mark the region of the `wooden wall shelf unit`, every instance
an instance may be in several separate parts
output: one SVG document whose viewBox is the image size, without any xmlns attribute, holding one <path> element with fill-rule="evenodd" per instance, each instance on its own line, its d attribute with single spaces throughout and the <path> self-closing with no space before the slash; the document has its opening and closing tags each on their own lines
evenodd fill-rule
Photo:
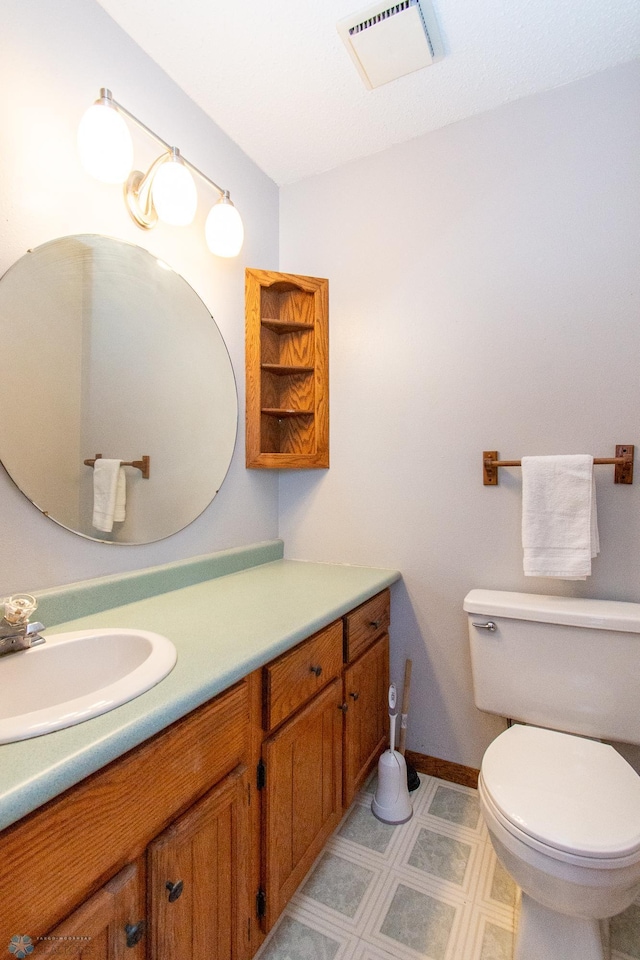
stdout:
<svg viewBox="0 0 640 960">
<path fill-rule="evenodd" d="M 246 269 L 246 464 L 248 468 L 287 469 L 329 467 L 328 303 L 328 280 L 253 269 Z"/>
</svg>

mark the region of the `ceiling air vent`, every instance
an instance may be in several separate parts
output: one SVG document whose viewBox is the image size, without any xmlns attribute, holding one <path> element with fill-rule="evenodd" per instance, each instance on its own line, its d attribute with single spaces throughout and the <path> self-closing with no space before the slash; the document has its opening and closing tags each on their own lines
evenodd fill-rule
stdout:
<svg viewBox="0 0 640 960">
<path fill-rule="evenodd" d="M 367 88 L 372 89 L 407 74 L 429 66 L 443 54 L 439 32 L 433 11 L 427 0 L 404 0 L 399 3 L 387 6 L 375 5 L 339 21 L 337 28 Z"/>
</svg>

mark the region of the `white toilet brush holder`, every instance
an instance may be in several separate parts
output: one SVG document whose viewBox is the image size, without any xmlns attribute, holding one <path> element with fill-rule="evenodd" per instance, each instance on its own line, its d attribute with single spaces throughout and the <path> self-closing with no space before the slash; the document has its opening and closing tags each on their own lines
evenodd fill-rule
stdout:
<svg viewBox="0 0 640 960">
<path fill-rule="evenodd" d="M 374 816 L 382 822 L 390 824 L 399 824 L 407 822 L 412 817 L 413 809 L 407 785 L 407 775 L 405 759 L 399 751 L 395 750 L 395 730 L 397 713 L 396 708 L 397 698 L 395 685 L 391 684 L 389 689 L 390 729 L 390 749 L 383 753 L 378 762 L 378 781 L 375 795 L 371 807 Z"/>
</svg>

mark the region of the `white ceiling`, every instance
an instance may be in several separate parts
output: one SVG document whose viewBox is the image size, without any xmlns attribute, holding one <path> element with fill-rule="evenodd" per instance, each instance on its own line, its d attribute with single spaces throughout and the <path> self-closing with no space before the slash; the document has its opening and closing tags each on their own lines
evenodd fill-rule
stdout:
<svg viewBox="0 0 640 960">
<path fill-rule="evenodd" d="M 640 0 L 433 0 L 446 54 L 439 63 L 367 92 L 336 30 L 336 21 L 371 4 L 364 0 L 99 0 L 100 4 L 193 100 L 278 184 L 290 183 L 503 104 L 577 79 L 640 56 Z"/>
</svg>

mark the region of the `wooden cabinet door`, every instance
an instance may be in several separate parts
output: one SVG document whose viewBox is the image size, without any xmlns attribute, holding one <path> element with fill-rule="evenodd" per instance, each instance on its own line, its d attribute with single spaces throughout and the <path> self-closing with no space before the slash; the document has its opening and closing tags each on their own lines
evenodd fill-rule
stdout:
<svg viewBox="0 0 640 960">
<path fill-rule="evenodd" d="M 388 708 L 389 662 L 389 641 L 386 633 L 354 663 L 345 669 L 344 678 L 346 711 L 345 715 L 344 768 L 343 799 L 345 807 L 350 804 L 355 794 L 377 762 L 378 758 L 388 744 L 389 729 Z"/>
<path fill-rule="evenodd" d="M 242 960 L 248 955 L 249 900 L 247 888 L 248 832 L 248 780 L 245 767 L 239 767 L 160 835 L 148 848 L 148 861 L 150 912 L 150 957 L 156 960 Z"/>
<path fill-rule="evenodd" d="M 322 848 L 324 843 L 341 818 L 342 812 L 341 792 L 342 721 L 340 680 L 334 680 L 302 710 L 262 744 L 266 778 L 263 799 L 264 832 L 263 837 L 264 889 L 266 896 L 265 927 L 270 929 Z"/>
<path fill-rule="evenodd" d="M 71 957 L 75 960 L 144 960 L 146 949 L 145 923 L 144 866 L 143 862 L 128 865 L 123 870 L 46 937 L 36 942 L 34 956 L 40 958 Z"/>
</svg>

